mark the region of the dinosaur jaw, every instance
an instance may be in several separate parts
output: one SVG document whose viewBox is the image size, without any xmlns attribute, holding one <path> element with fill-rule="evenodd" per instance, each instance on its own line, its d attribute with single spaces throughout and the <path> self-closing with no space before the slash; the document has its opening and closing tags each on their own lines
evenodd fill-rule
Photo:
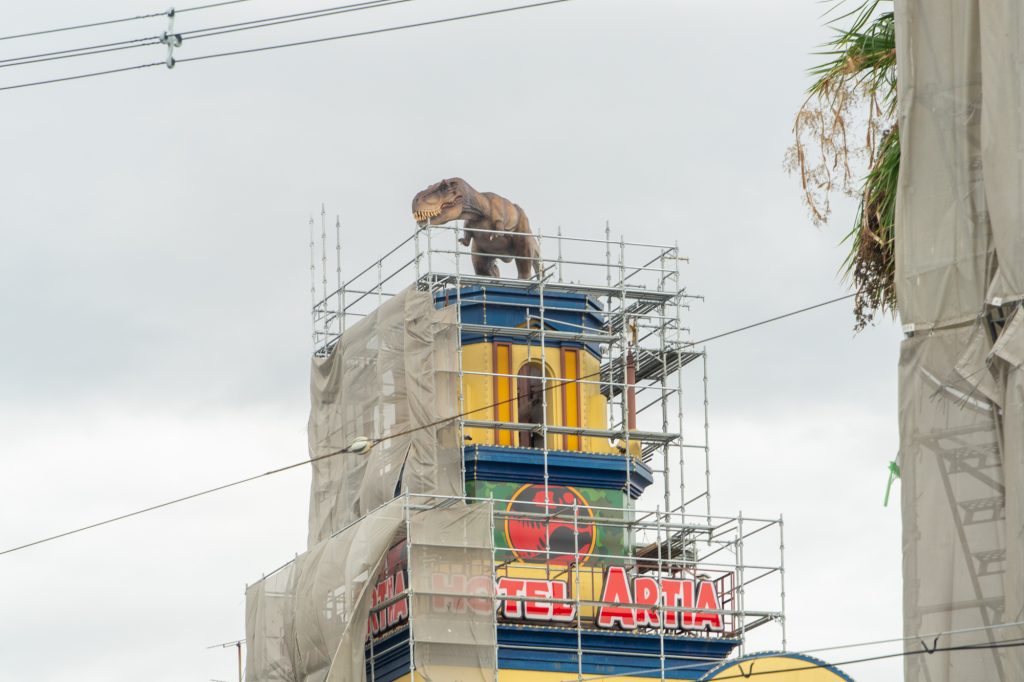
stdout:
<svg viewBox="0 0 1024 682">
<path fill-rule="evenodd" d="M 413 211 L 413 218 L 421 228 L 426 226 L 429 220 L 433 224 L 443 224 L 457 218 L 462 213 L 461 201 L 456 199 L 451 201 L 445 201 L 441 205 L 434 208 L 426 208 Z M 440 220 L 433 220 L 440 217 Z"/>
</svg>

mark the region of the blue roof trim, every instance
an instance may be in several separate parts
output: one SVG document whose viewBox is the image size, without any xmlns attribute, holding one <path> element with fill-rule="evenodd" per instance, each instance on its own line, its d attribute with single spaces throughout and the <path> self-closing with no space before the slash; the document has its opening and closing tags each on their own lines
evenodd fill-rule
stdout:
<svg viewBox="0 0 1024 682">
<path fill-rule="evenodd" d="M 577 634 L 574 629 L 523 627 L 498 625 L 499 669 L 549 671 L 575 673 L 580 667 L 576 656 Z M 581 632 L 581 644 L 584 651 L 582 666 L 584 674 L 594 674 L 661 678 L 660 672 L 651 672 L 660 666 L 661 638 L 656 634 L 643 634 L 590 630 Z M 738 640 L 701 638 L 689 636 L 666 636 L 663 641 L 667 668 L 676 668 L 665 672 L 666 679 L 698 680 L 710 669 L 714 667 L 739 644 Z"/>
<path fill-rule="evenodd" d="M 439 307 L 461 303 L 461 320 L 466 323 L 489 325 L 497 327 L 517 327 L 526 324 L 528 313 L 536 317 L 540 315 L 541 299 L 539 293 L 499 287 L 467 287 L 460 290 L 457 299 L 453 288 L 435 293 L 435 304 Z M 577 331 L 583 329 L 598 331 L 604 327 L 603 306 L 589 295 L 564 292 L 544 292 L 544 320 L 548 328 L 559 331 Z M 522 337 L 464 331 L 461 336 L 462 345 L 495 341 L 526 345 L 530 342 Z M 600 360 L 601 355 L 599 345 L 594 343 L 583 344 L 553 339 L 548 339 L 545 344 L 552 347 L 571 347 L 584 348 Z"/>
<path fill-rule="evenodd" d="M 637 499 L 654 480 L 653 472 L 647 465 L 633 457 L 623 455 L 568 451 L 548 451 L 547 470 L 549 482 L 562 485 L 626 491 L 628 478 L 630 498 Z M 467 480 L 482 480 L 502 482 L 543 483 L 545 474 L 543 451 L 538 449 L 488 445 L 472 445 L 464 447 L 464 456 Z M 631 469 L 627 477 L 627 465 Z"/>
<path fill-rule="evenodd" d="M 499 669 L 576 673 L 580 666 L 576 656 L 577 632 L 571 628 L 551 628 L 497 625 Z M 582 669 L 585 674 L 596 674 L 660 678 L 660 673 L 650 671 L 660 666 L 661 638 L 656 634 L 646 634 L 584 630 L 579 634 L 584 652 Z M 666 678 L 684 680 L 702 680 L 712 669 L 718 669 L 721 663 L 740 642 L 734 639 L 713 639 L 678 635 L 664 637 L 664 650 L 666 658 Z M 409 672 L 408 627 L 402 629 L 374 643 L 373 671 L 377 682 L 390 682 Z M 372 668 L 368 648 L 367 672 Z"/>
<path fill-rule="evenodd" d="M 473 286 L 463 287 L 458 297 L 463 300 L 484 300 L 497 303 L 520 303 L 526 301 L 539 302 L 540 298 L 539 293 L 508 287 L 497 286 Z M 544 301 L 557 303 L 559 307 L 587 310 L 593 313 L 603 321 L 602 315 L 604 307 L 597 299 L 587 294 L 545 290 Z M 435 300 L 446 305 L 453 304 L 456 298 L 455 289 L 441 290 L 435 294 Z"/>
</svg>

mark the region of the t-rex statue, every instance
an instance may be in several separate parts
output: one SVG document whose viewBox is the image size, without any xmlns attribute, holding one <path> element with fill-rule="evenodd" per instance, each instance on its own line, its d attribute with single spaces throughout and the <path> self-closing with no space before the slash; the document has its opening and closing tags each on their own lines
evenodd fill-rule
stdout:
<svg viewBox="0 0 1024 682">
<path fill-rule="evenodd" d="M 458 219 L 465 220 L 465 231 L 459 242 L 468 247 L 472 241 L 472 263 L 476 274 L 500 277 L 496 258 L 508 263 L 515 259 L 519 279 L 529 279 L 532 273 L 540 275 L 540 248 L 537 240 L 531 231 L 527 216 L 519 206 L 500 196 L 489 192 L 478 192 L 460 177 L 442 180 L 417 193 L 412 202 L 413 217 L 421 228 L 429 224 L 439 225 Z"/>
</svg>

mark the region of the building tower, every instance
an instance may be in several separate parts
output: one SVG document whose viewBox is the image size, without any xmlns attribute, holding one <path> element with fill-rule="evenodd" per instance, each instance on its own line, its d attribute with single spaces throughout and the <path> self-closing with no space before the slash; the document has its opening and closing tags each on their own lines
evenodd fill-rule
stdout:
<svg viewBox="0 0 1024 682">
<path fill-rule="evenodd" d="M 543 275 L 530 281 L 467 274 L 468 253 L 458 240 L 458 225 L 421 229 L 343 282 L 331 293 L 326 288 L 326 230 L 322 230 L 322 289 L 317 300 L 314 253 L 313 361 L 310 444 L 313 472 L 308 551 L 247 589 L 248 680 L 351 680 L 446 680 L 721 679 L 746 653 L 751 632 L 770 632 L 772 648 L 785 650 L 782 520 L 712 514 L 707 426 L 707 355 L 687 342 L 683 322 L 690 296 L 681 284 L 679 247 L 596 238 L 542 237 Z M 761 666 L 801 670 L 806 677 L 771 677 L 778 680 L 850 679 L 813 658 L 759 655 Z M 684 440 L 687 408 L 683 368 L 697 369 L 698 442 Z M 365 453 L 347 451 L 360 438 L 373 444 Z"/>
</svg>

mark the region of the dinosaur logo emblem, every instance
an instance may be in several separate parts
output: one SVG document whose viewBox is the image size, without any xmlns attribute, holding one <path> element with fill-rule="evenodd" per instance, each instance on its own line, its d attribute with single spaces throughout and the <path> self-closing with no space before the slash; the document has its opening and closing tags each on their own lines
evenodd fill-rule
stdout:
<svg viewBox="0 0 1024 682">
<path fill-rule="evenodd" d="M 529 563 L 548 563 L 556 565 L 571 565 L 574 561 L 574 555 L 577 550 L 580 557 L 580 564 L 584 564 L 594 550 L 597 531 L 589 503 L 579 491 L 572 487 L 548 484 L 546 499 L 544 484 L 528 484 L 519 488 L 509 501 L 506 509 L 510 516 L 505 520 L 504 531 L 506 544 L 518 560 Z M 574 530 L 572 507 L 577 504 L 578 525 Z M 555 518 L 545 521 L 542 515 L 562 512 Z M 545 510 L 545 501 L 550 506 Z"/>
</svg>

